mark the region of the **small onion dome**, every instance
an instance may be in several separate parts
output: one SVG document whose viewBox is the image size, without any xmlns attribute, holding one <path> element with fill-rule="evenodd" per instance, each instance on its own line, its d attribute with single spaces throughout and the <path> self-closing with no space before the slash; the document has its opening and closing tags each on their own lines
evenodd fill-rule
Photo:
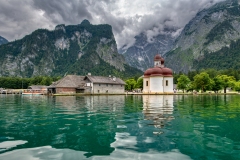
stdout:
<svg viewBox="0 0 240 160">
<path fill-rule="evenodd" d="M 162 68 L 163 74 L 165 76 L 172 76 L 173 74 L 171 69 L 167 68 L 163 67 L 165 68 Z"/>
<path fill-rule="evenodd" d="M 154 61 L 161 61 L 162 57 L 158 54 L 156 56 L 155 54 Z"/>
<path fill-rule="evenodd" d="M 147 69 L 144 73 L 144 76 L 150 76 L 152 72 L 152 68 Z"/>
<path fill-rule="evenodd" d="M 152 68 L 151 73 L 151 75 L 162 75 L 163 73 L 162 68 L 158 67 L 154 67 L 156 68 Z"/>
</svg>

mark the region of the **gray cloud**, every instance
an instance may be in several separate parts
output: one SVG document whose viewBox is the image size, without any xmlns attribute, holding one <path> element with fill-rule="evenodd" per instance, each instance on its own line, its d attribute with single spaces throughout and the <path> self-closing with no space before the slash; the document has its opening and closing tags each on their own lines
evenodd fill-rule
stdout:
<svg viewBox="0 0 240 160">
<path fill-rule="evenodd" d="M 145 33 L 149 39 L 161 33 L 163 33 L 165 28 L 172 28 L 176 29 L 175 35 L 177 35 L 190 19 L 194 17 L 197 12 L 216 3 L 224 0 L 150 0 L 146 1 L 138 0 L 97 0 L 99 1 L 91 0 L 70 0 L 72 1 L 61 0 L 15 0 L 0 1 L 0 35 L 11 41 L 15 39 L 19 39 L 39 28 L 46 28 L 52 30 L 57 24 L 79 24 L 84 19 L 88 19 L 93 24 L 101 24 L 103 23 L 112 25 L 113 31 L 119 48 L 125 45 L 130 46 L 134 44 L 135 36 L 141 33 Z"/>
<path fill-rule="evenodd" d="M 44 11 L 44 16 L 51 20 L 54 24 L 65 23 L 69 24 L 80 23 L 79 21 L 82 19 L 87 19 L 92 20 L 92 18 L 91 14 L 88 10 L 88 6 L 92 5 L 87 1 L 79 1 L 75 0 L 71 1 L 61 0 L 50 0 L 52 1 L 46 0 L 35 0 L 33 6 L 34 4 L 35 9 L 38 9 Z"/>
</svg>

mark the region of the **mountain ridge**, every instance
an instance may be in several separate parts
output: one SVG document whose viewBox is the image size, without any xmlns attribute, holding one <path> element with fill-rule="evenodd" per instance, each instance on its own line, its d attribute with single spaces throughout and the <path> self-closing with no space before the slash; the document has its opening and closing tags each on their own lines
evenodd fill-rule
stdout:
<svg viewBox="0 0 240 160">
<path fill-rule="evenodd" d="M 8 43 L 8 40 L 1 36 L 0 37 L 0 45 Z"/>
<path fill-rule="evenodd" d="M 176 38 L 172 36 L 172 32 L 170 31 L 163 34 L 160 34 L 156 36 L 151 39 L 151 42 L 148 41 L 148 38 L 146 34 L 142 33 L 139 35 L 134 37 L 136 41 L 135 44 L 127 49 L 124 49 L 124 47 L 120 48 L 119 51 L 125 58 L 127 63 L 131 66 L 139 69 L 143 71 L 153 66 L 153 60 L 155 55 L 158 54 L 164 55 L 167 52 L 172 48 L 172 45 L 175 39 Z"/>
<path fill-rule="evenodd" d="M 189 71 L 203 69 L 207 67 L 210 67 L 222 69 L 228 69 L 222 65 L 224 63 L 224 59 L 218 59 L 218 64 L 214 65 L 216 66 L 206 64 L 204 60 L 208 55 L 217 53 L 225 47 L 231 46 L 232 44 L 240 39 L 240 9 L 238 0 L 227 0 L 229 1 L 220 2 L 209 8 L 201 11 L 186 25 L 179 36 L 176 40 L 173 46 L 172 50 L 165 54 L 166 61 L 166 65 L 171 68 L 176 72 L 183 72 L 187 73 Z M 234 65 L 230 66 L 227 66 L 234 68 Z M 216 61 L 216 59 L 212 59 L 212 61 Z M 201 65 L 198 63 L 202 63 Z"/>
<path fill-rule="evenodd" d="M 61 76 L 67 74 L 71 74 L 86 75 L 89 71 L 94 75 L 102 75 L 106 76 L 110 75 L 114 75 L 122 77 L 126 76 L 127 77 L 141 74 L 141 71 L 134 69 L 127 65 L 123 56 L 117 52 L 116 42 L 110 25 L 106 24 L 96 25 L 92 25 L 89 21 L 85 20 L 81 24 L 64 26 L 64 24 L 57 25 L 54 30 L 50 31 L 46 29 L 39 29 L 26 36 L 21 39 L 0 46 L 0 76 L 12 76 L 29 77 L 41 75 L 56 76 Z M 129 73 L 130 69 L 133 73 Z"/>
</svg>

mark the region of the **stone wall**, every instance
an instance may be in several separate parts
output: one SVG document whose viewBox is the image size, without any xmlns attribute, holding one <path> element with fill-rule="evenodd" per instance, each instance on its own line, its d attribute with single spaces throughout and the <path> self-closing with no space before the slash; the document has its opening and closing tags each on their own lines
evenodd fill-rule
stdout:
<svg viewBox="0 0 240 160">
<path fill-rule="evenodd" d="M 66 94 L 64 93 L 71 94 L 76 93 L 76 89 L 74 88 L 56 88 L 56 94 Z"/>
</svg>

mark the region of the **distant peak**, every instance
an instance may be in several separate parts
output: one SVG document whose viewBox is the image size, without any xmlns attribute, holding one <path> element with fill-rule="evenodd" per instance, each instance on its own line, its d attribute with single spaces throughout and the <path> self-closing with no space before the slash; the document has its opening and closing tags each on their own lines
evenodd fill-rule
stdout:
<svg viewBox="0 0 240 160">
<path fill-rule="evenodd" d="M 60 24 L 56 26 L 55 29 L 56 30 L 64 30 L 65 26 L 65 24 Z"/>
<path fill-rule="evenodd" d="M 8 42 L 8 40 L 0 36 L 0 45 L 3 44 L 9 43 Z"/>
<path fill-rule="evenodd" d="M 81 23 L 80 25 L 90 25 L 90 22 L 88 20 L 84 19 Z"/>
</svg>

